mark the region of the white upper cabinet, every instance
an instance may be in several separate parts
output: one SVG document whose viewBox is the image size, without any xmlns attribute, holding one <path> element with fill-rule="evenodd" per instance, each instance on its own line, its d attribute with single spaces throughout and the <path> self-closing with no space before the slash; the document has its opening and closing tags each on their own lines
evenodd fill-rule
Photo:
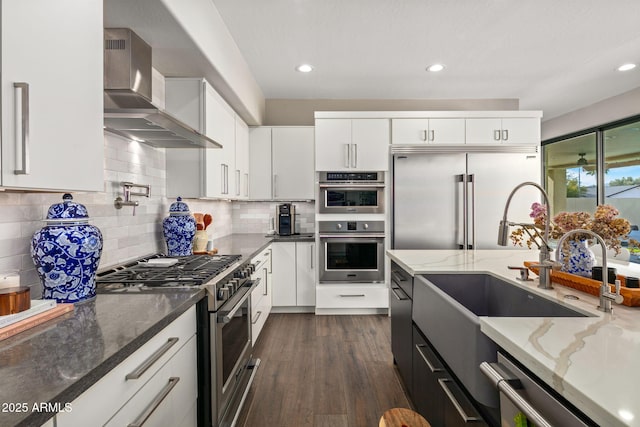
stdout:
<svg viewBox="0 0 640 427">
<path fill-rule="evenodd" d="M 354 170 L 369 171 L 373 170 L 382 171 L 388 171 L 389 119 L 381 118 L 344 119 L 320 118 L 315 120 L 316 144 L 316 171 L 349 171 Z"/>
<path fill-rule="evenodd" d="M 466 118 L 466 142 L 470 144 L 540 144 L 540 118 L 517 117 L 519 118 Z"/>
<path fill-rule="evenodd" d="M 104 191 L 103 80 L 103 6 L 100 0 L 2 0 L 1 23 L 1 37 L 2 151 L 2 187 L 71 191 Z"/>
<path fill-rule="evenodd" d="M 253 127 L 249 129 L 249 166 L 251 173 L 249 177 L 249 198 L 254 199 L 269 200 L 273 198 L 272 189 L 272 164 L 271 160 L 272 152 L 272 146 L 271 139 L 272 129 L 269 127 Z"/>
<path fill-rule="evenodd" d="M 274 127 L 272 133 L 273 199 L 281 200 L 314 199 L 314 184 L 315 180 L 314 165 L 314 127 L 300 127 L 284 128 Z"/>
<path fill-rule="evenodd" d="M 441 144 L 463 144 L 465 141 L 465 120 L 462 118 L 403 118 L 399 119 L 392 119 L 392 144 L 422 144 L 426 143 Z"/>
<path fill-rule="evenodd" d="M 235 170 L 234 174 L 235 196 L 238 199 L 247 199 L 249 196 L 249 178 L 250 174 L 249 163 L 249 129 L 245 122 L 237 115 L 235 117 Z"/>
<path fill-rule="evenodd" d="M 165 78 L 165 100 L 166 110 L 180 120 L 224 146 L 220 149 L 206 148 L 167 149 L 166 159 L 167 169 L 167 197 L 208 198 L 239 198 L 236 186 L 242 187 L 242 177 L 244 172 L 240 170 L 240 180 L 235 166 L 237 155 L 235 145 L 236 133 L 238 129 L 242 141 L 244 125 L 236 123 L 236 114 L 206 81 L 200 78 Z"/>
<path fill-rule="evenodd" d="M 314 127 L 258 127 L 250 129 L 249 148 L 250 176 L 250 198 L 256 200 L 314 200 Z"/>
</svg>

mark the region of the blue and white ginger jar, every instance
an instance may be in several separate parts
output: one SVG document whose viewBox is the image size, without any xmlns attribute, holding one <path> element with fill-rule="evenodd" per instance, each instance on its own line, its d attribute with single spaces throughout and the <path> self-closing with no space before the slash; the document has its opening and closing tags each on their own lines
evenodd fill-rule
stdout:
<svg viewBox="0 0 640 427">
<path fill-rule="evenodd" d="M 192 255 L 192 243 L 196 230 L 196 224 L 195 219 L 190 213 L 188 205 L 182 201 L 182 197 L 178 197 L 176 202 L 172 203 L 169 210 L 169 216 L 163 220 L 163 230 L 168 252 L 168 256 L 185 256 Z"/>
<path fill-rule="evenodd" d="M 591 277 L 593 267 L 596 260 L 595 255 L 588 246 L 587 241 L 585 240 L 569 240 L 569 255 L 567 259 L 564 252 L 560 247 L 560 259 L 562 262 L 562 271 L 584 277 Z"/>
<path fill-rule="evenodd" d="M 31 243 L 31 256 L 43 286 L 43 299 L 53 299 L 61 303 L 75 303 L 95 298 L 96 294 L 95 275 L 100 260 L 103 243 L 103 238 L 99 229 L 88 223 L 88 212 L 84 205 L 73 202 L 73 197 L 69 193 L 63 195 L 63 202 L 51 205 L 48 211 L 45 226 L 34 234 Z"/>
</svg>

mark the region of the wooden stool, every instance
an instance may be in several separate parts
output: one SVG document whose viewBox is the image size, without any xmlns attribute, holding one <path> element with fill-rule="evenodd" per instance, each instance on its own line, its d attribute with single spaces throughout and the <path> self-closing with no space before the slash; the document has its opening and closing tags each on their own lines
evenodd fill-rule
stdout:
<svg viewBox="0 0 640 427">
<path fill-rule="evenodd" d="M 380 419 L 379 423 L 379 427 L 431 427 L 429 423 L 419 414 L 409 409 L 403 408 L 393 408 L 385 412 Z"/>
</svg>

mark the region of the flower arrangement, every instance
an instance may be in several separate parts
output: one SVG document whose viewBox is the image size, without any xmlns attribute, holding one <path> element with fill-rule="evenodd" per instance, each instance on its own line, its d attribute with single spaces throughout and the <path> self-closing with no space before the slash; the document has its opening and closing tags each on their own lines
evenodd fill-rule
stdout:
<svg viewBox="0 0 640 427">
<path fill-rule="evenodd" d="M 623 218 L 618 217 L 619 211 L 611 205 L 598 205 L 593 216 L 587 212 L 561 212 L 554 216 L 549 225 L 550 239 L 558 239 L 567 232 L 577 229 L 586 229 L 598 234 L 604 241 L 607 247 L 614 250 L 617 255 L 621 252 L 621 239 L 627 236 L 631 229 L 629 221 Z M 532 244 L 540 245 L 537 240 L 544 229 L 547 220 L 546 215 L 546 206 L 536 202 L 532 204 L 530 216 L 534 221 L 533 225 L 522 226 L 511 233 L 510 237 L 514 245 L 522 246 L 526 244 L 530 249 Z M 586 234 L 575 234 L 569 240 L 589 240 L 590 236 Z M 531 227 L 535 228 L 538 233 L 527 231 Z M 637 241 L 631 240 L 630 245 L 637 246 Z"/>
</svg>

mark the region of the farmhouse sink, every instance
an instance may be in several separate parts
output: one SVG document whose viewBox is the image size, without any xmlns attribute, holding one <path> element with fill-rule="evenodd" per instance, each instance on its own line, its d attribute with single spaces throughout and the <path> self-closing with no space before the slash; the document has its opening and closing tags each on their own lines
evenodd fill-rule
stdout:
<svg viewBox="0 0 640 427">
<path fill-rule="evenodd" d="M 480 331 L 479 316 L 508 317 L 586 317 L 585 315 L 562 304 L 542 297 L 489 274 L 473 273 L 471 274 L 428 274 L 417 276 L 414 284 L 413 307 L 413 320 L 453 372 L 477 401 L 491 408 L 498 408 L 498 396 L 494 388 L 480 372 L 479 366 L 482 361 L 496 361 L 497 345 Z"/>
</svg>

